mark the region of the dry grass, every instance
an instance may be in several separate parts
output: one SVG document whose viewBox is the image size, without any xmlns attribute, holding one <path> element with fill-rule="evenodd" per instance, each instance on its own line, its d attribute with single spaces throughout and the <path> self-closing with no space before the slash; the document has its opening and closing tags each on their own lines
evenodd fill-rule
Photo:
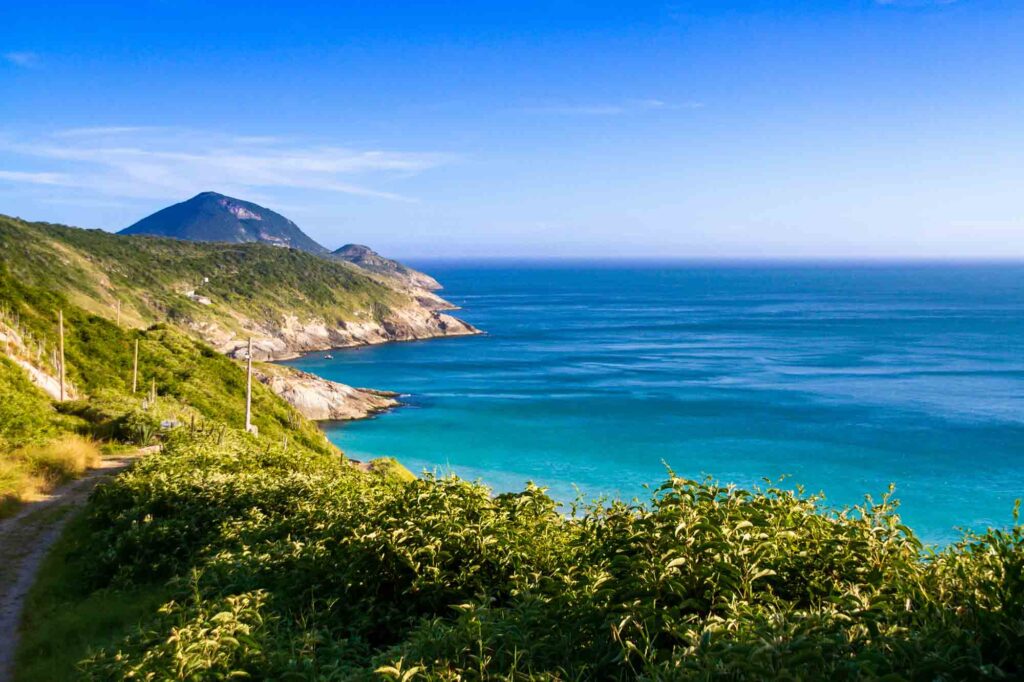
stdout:
<svg viewBox="0 0 1024 682">
<path fill-rule="evenodd" d="M 42 445 L 30 445 L 0 456 L 0 518 L 12 514 L 19 504 L 51 490 L 57 485 L 82 475 L 87 470 L 100 464 L 101 454 L 98 444 L 79 436 L 66 436 Z"/>
<path fill-rule="evenodd" d="M 0 519 L 13 513 L 21 502 L 38 494 L 39 488 L 45 483 L 37 476 L 33 475 L 24 462 L 7 459 L 0 459 Z"/>
<path fill-rule="evenodd" d="M 57 484 L 82 475 L 88 469 L 98 465 L 101 458 L 100 450 L 96 443 L 83 437 L 71 435 L 63 437 L 43 445 L 25 447 L 13 453 L 14 458 L 24 461 L 32 471 Z"/>
</svg>

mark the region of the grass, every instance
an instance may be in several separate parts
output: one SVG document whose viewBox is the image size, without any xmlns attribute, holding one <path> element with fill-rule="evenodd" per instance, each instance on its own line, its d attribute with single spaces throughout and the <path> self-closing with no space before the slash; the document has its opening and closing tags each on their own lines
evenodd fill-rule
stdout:
<svg viewBox="0 0 1024 682">
<path fill-rule="evenodd" d="M 108 447 L 150 445 L 159 435 L 161 423 L 167 421 L 208 433 L 243 425 L 245 410 L 245 373 L 240 363 L 222 355 L 171 325 L 159 324 L 143 330 L 121 328 L 109 320 L 79 308 L 60 293 L 15 279 L 0 263 L 0 296 L 7 312 L 38 339 L 56 343 L 51 311 L 64 310 L 67 376 L 84 394 L 82 398 L 57 404 L 32 384 L 24 370 L 0 355 L 0 516 L 12 513 L 21 502 L 81 473 L 97 455 L 95 446 L 77 436 L 101 442 Z M 267 442 L 285 443 L 340 458 L 341 454 L 312 423 L 258 381 L 253 384 L 253 421 Z M 133 351 L 136 340 L 139 344 L 139 393 L 131 394 Z M 142 402 L 154 386 L 158 399 Z"/>
<path fill-rule="evenodd" d="M 31 680 L 59 682 L 81 679 L 76 663 L 89 656 L 92 648 L 108 644 L 112 645 L 128 634 L 133 627 L 170 598 L 170 591 L 149 585 L 143 588 L 105 592 L 91 590 L 81 581 L 70 575 L 66 565 L 77 561 L 87 550 L 84 521 L 79 517 L 72 520 L 43 563 L 25 604 L 22 638 L 17 656 L 15 680 Z"/>
<path fill-rule="evenodd" d="M 33 475 L 24 462 L 0 456 L 0 519 L 13 514 L 23 502 L 36 496 L 45 482 L 38 477 Z"/>
<path fill-rule="evenodd" d="M 101 458 L 100 448 L 96 443 L 80 436 L 68 435 L 40 445 L 30 445 L 15 451 L 10 455 L 11 459 L 24 462 L 28 469 L 45 480 L 51 487 L 80 476 L 87 470 L 99 465 Z"/>
<path fill-rule="evenodd" d="M 98 444 L 88 439 L 74 435 L 65 435 L 45 443 L 27 445 L 12 451 L 0 454 L 0 518 L 10 515 L 24 502 L 51 491 L 57 486 L 81 475 L 100 463 L 101 453 Z"/>
<path fill-rule="evenodd" d="M 5 357 L 0 356 L 0 518 L 10 515 L 25 501 L 48 491 L 58 484 L 81 474 L 85 469 L 98 463 L 99 452 L 95 444 L 88 440 L 66 432 L 70 422 L 58 414 L 48 396 L 32 384 L 23 370 Z"/>
<path fill-rule="evenodd" d="M 281 323 L 287 315 L 320 319 L 329 324 L 385 317 L 392 308 L 417 304 L 408 293 L 387 286 L 351 264 L 298 251 L 259 244 L 233 244 L 189 242 L 145 236 L 126 236 L 0 216 L 0 252 L 15 255 L 5 262 L 11 277 L 29 287 L 44 287 L 48 292 L 63 294 L 69 302 L 93 314 L 113 320 L 119 300 L 124 324 L 137 328 L 163 322 L 185 325 L 215 324 L 226 330 L 240 332 L 247 326 Z M 181 294 L 194 289 L 213 300 L 212 306 L 199 305 Z M 33 332 L 47 332 L 53 321 L 47 319 L 45 325 L 36 325 Z M 45 311 L 52 315 L 52 306 Z"/>
</svg>

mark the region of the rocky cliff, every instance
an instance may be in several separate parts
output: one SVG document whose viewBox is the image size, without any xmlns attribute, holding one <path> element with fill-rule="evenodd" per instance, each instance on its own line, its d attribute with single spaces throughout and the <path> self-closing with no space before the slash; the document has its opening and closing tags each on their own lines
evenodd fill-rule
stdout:
<svg viewBox="0 0 1024 682">
<path fill-rule="evenodd" d="M 436 279 L 422 272 L 413 269 L 397 261 L 382 256 L 367 246 L 356 244 L 348 244 L 331 253 L 333 257 L 352 263 L 368 271 L 392 278 L 408 287 L 422 289 L 429 291 L 439 290 L 443 287 Z"/>
<path fill-rule="evenodd" d="M 329 380 L 289 367 L 259 363 L 254 368 L 254 377 L 267 386 L 276 394 L 291 404 L 304 416 L 313 420 L 349 420 L 365 418 L 398 405 L 397 394 L 391 392 L 357 388 Z"/>
<path fill-rule="evenodd" d="M 242 323 L 243 332 L 235 332 L 215 323 L 191 323 L 190 330 L 220 351 L 234 357 L 244 357 L 248 342 L 246 331 L 252 334 L 254 359 L 271 361 L 293 358 L 305 353 L 348 347 L 443 337 L 479 334 L 479 330 L 467 323 L 443 312 L 415 306 L 392 311 L 384 320 L 366 319 L 354 322 L 338 321 L 330 323 L 321 318 L 300 318 L 294 315 L 285 315 L 280 320 L 271 322 L 247 320 Z"/>
</svg>

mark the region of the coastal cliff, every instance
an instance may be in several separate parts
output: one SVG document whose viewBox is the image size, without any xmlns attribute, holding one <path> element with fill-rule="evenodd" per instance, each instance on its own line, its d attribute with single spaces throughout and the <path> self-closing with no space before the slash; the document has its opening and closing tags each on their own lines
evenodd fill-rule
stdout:
<svg viewBox="0 0 1024 682">
<path fill-rule="evenodd" d="M 246 320 L 239 332 L 215 323 L 198 323 L 190 325 L 191 331 L 222 352 L 235 357 L 245 357 L 249 334 L 253 335 L 253 359 L 273 361 L 294 358 L 304 353 L 398 341 L 407 341 L 479 334 L 479 330 L 467 323 L 441 311 L 419 306 L 409 306 L 392 312 L 382 320 L 366 319 L 329 323 L 318 317 L 301 319 L 297 315 L 287 314 L 278 319 L 265 321 Z"/>
<path fill-rule="evenodd" d="M 254 377 L 298 410 L 304 417 L 316 421 L 363 419 L 399 405 L 397 393 L 354 387 L 321 378 L 315 375 L 285 366 L 257 363 L 253 369 Z"/>
<path fill-rule="evenodd" d="M 455 307 L 433 292 L 340 259 L 262 243 L 229 243 L 188 241 L 150 236 L 131 236 L 25 221 L 0 215 L 0 252 L 9 255 L 2 260 L 12 275 L 27 284 L 50 287 L 61 292 L 85 310 L 129 328 L 144 328 L 166 322 L 197 336 L 221 352 L 236 356 L 251 336 L 256 360 L 281 360 L 307 352 L 343 347 L 476 334 L 480 331 L 449 314 Z"/>
</svg>

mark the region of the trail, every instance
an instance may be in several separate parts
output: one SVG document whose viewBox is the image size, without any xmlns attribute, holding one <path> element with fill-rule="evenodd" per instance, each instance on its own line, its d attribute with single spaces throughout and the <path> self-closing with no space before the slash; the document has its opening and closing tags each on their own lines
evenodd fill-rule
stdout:
<svg viewBox="0 0 1024 682">
<path fill-rule="evenodd" d="M 99 467 L 90 471 L 83 477 L 58 488 L 43 498 L 27 503 L 14 516 L 0 521 L 0 682 L 12 680 L 14 657 L 18 642 L 18 628 L 25 598 L 35 579 L 40 565 L 76 508 L 82 507 L 97 484 L 119 473 L 140 457 L 157 450 L 160 446 L 151 446 L 133 452 L 103 460 Z"/>
</svg>

